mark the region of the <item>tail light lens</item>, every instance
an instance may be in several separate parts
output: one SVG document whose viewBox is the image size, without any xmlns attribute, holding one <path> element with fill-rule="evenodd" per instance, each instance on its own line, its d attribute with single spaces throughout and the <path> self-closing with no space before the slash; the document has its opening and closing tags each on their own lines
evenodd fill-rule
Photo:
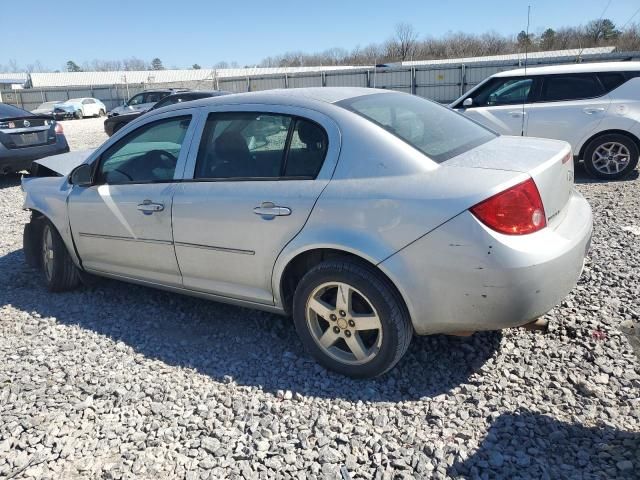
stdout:
<svg viewBox="0 0 640 480">
<path fill-rule="evenodd" d="M 520 235 L 529 234 L 540 230 L 546 226 L 546 217 L 541 197 L 533 179 L 529 179 L 489 198 L 472 207 L 470 211 L 487 226 L 501 233 L 511 235 Z"/>
<path fill-rule="evenodd" d="M 54 129 L 56 134 L 63 134 L 64 132 L 63 128 L 61 124 L 56 122 Z"/>
</svg>

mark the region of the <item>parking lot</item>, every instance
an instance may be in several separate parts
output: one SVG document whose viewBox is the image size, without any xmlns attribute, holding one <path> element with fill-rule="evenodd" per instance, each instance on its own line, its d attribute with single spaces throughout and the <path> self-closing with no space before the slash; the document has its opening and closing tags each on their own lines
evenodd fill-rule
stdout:
<svg viewBox="0 0 640 480">
<path fill-rule="evenodd" d="M 633 478 L 640 463 L 640 365 L 623 330 L 640 314 L 640 180 L 636 173 L 624 181 L 602 183 L 590 179 L 578 168 L 576 174 L 577 189 L 588 199 L 594 211 L 594 237 L 580 283 L 562 303 L 545 316 L 550 322 L 548 334 L 517 329 L 480 333 L 467 337 L 416 337 L 405 359 L 390 373 L 375 381 L 357 381 L 327 372 L 304 353 L 290 319 L 107 280 L 71 293 L 49 294 L 37 274 L 24 264 L 21 230 L 29 215 L 21 210 L 22 195 L 17 177 L 0 177 L 0 361 L 0 478 L 247 478 L 411 478 Z M 72 150 L 96 147 L 106 139 L 100 118 L 62 122 Z"/>
</svg>

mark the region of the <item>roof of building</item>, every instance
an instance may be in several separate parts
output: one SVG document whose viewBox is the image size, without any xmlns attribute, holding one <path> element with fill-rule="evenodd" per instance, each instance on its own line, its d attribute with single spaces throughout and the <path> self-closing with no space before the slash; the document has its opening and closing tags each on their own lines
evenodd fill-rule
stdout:
<svg viewBox="0 0 640 480">
<path fill-rule="evenodd" d="M 407 61 L 401 62 L 401 66 L 437 65 L 446 64 L 462 64 L 493 62 L 524 61 L 525 57 L 530 61 L 539 59 L 564 58 L 568 57 L 573 58 L 581 58 L 610 53 L 614 51 L 616 47 L 602 47 L 579 49 L 573 49 L 549 51 L 527 52 L 522 52 L 513 54 L 476 57 L 455 58 L 451 59 L 431 60 Z"/>
<path fill-rule="evenodd" d="M 156 83 L 160 84 L 164 83 L 212 80 L 216 78 L 235 77 L 246 77 L 260 75 L 313 72 L 333 70 L 346 70 L 355 68 L 350 66 L 319 66 L 315 67 L 288 67 L 266 68 L 257 67 L 253 68 L 175 70 L 125 71 L 79 72 L 31 73 L 32 87 L 79 86 L 129 84 L 145 83 L 150 84 Z"/>
</svg>

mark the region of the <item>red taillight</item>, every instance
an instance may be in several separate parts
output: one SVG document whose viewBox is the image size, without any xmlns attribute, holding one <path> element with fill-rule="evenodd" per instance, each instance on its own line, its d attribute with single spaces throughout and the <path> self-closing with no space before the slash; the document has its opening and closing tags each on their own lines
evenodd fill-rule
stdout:
<svg viewBox="0 0 640 480">
<path fill-rule="evenodd" d="M 539 192 L 533 179 L 529 179 L 489 198 L 472 207 L 470 211 L 487 226 L 501 233 L 512 235 L 521 235 L 536 232 L 546 226 L 546 216 Z"/>
<path fill-rule="evenodd" d="M 60 123 L 56 123 L 54 129 L 56 134 L 62 134 L 64 131 L 62 126 Z"/>
</svg>

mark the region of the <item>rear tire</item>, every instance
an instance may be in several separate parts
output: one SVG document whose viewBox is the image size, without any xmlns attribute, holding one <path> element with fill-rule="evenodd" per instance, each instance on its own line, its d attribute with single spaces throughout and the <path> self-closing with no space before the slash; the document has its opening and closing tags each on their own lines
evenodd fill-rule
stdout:
<svg viewBox="0 0 640 480">
<path fill-rule="evenodd" d="M 98 116 L 100 117 L 104 117 L 106 114 L 107 113 L 103 110 L 105 109 L 100 109 Z"/>
<path fill-rule="evenodd" d="M 79 120 L 82 120 L 83 118 L 83 114 L 82 110 L 79 110 L 75 112 L 74 117 Z"/>
<path fill-rule="evenodd" d="M 40 255 L 42 268 L 47 288 L 52 292 L 61 292 L 71 290 L 77 287 L 80 282 L 80 278 L 78 270 L 72 260 L 62 239 L 56 229 L 50 221 L 45 220 L 42 227 L 40 246 Z"/>
<path fill-rule="evenodd" d="M 306 350 L 324 367 L 344 375 L 356 378 L 372 378 L 383 374 L 396 365 L 406 352 L 413 334 L 413 327 L 404 303 L 388 280 L 374 268 L 348 259 L 336 259 L 323 262 L 309 270 L 301 280 L 294 294 L 293 316 L 296 329 Z"/>
<path fill-rule="evenodd" d="M 638 147 L 634 140 L 627 136 L 622 134 L 605 134 L 594 139 L 590 142 L 585 150 L 584 157 L 584 165 L 587 172 L 592 176 L 596 178 L 607 180 L 622 178 L 628 175 L 634 170 L 637 165 L 640 154 Z"/>
</svg>

